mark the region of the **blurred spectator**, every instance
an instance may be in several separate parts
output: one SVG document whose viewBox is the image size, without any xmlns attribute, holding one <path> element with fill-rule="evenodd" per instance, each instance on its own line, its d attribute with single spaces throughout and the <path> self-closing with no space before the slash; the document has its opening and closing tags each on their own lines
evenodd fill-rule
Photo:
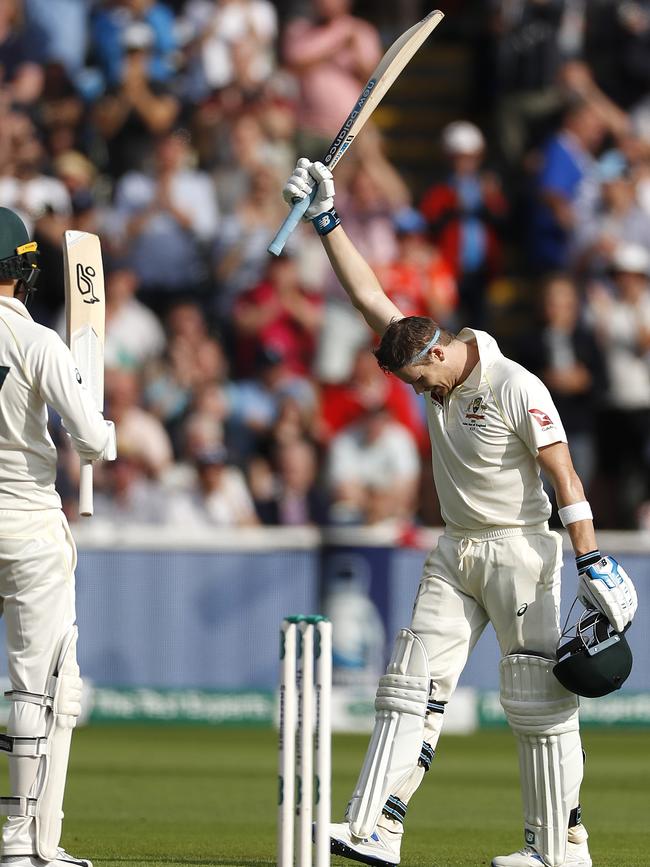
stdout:
<svg viewBox="0 0 650 867">
<path fill-rule="evenodd" d="M 600 182 L 600 192 L 594 213 L 577 225 L 574 234 L 574 258 L 578 269 L 593 277 L 602 277 L 609 270 L 613 253 L 621 243 L 631 243 L 650 249 L 650 215 L 638 204 L 634 182 L 630 174 L 630 168 L 623 154 L 617 150 L 609 150 L 598 160 L 597 171 Z"/>
<path fill-rule="evenodd" d="M 334 437 L 330 447 L 327 471 L 327 478 L 332 500 L 329 519 L 335 524 L 373 524 L 393 520 L 398 521 L 411 520 L 415 507 L 420 465 L 416 444 L 409 431 L 392 420 L 384 405 L 379 404 L 361 418 L 356 424 L 344 429 Z"/>
<path fill-rule="evenodd" d="M 229 383 L 227 390 L 230 412 L 228 419 L 237 458 L 242 462 L 265 446 L 269 452 L 274 433 L 274 427 L 282 420 L 288 423 L 298 438 L 305 426 L 303 418 L 311 418 L 315 413 L 317 406 L 317 398 L 315 386 L 309 378 L 297 375 L 291 371 L 281 350 L 270 346 L 258 350 L 254 377 Z"/>
<path fill-rule="evenodd" d="M 650 496 L 650 267 L 650 255 L 646 249 L 635 245 L 622 244 L 615 250 L 612 261 L 613 295 L 602 284 L 592 287 L 589 304 L 589 312 L 602 345 L 609 381 L 603 410 L 598 421 L 599 465 L 609 484 L 606 500 L 614 506 L 606 521 L 609 527 L 638 528 L 640 509 Z"/>
<path fill-rule="evenodd" d="M 233 318 L 237 336 L 236 344 L 237 376 L 250 376 L 254 368 L 256 353 L 270 347 L 282 351 L 288 368 L 294 373 L 306 375 L 310 372 L 321 320 L 321 305 L 319 296 L 304 290 L 300 283 L 296 264 L 292 258 L 285 254 L 278 257 L 269 257 L 264 280 L 251 290 L 242 293 L 234 307 Z"/>
<path fill-rule="evenodd" d="M 83 196 L 93 196 L 97 175 L 96 169 L 92 162 L 82 153 L 71 148 L 56 155 L 52 164 L 54 175 L 65 185 L 74 207 L 75 201 Z"/>
<path fill-rule="evenodd" d="M 271 74 L 275 65 L 274 43 L 277 36 L 278 25 L 276 7 L 268 0 L 189 0 L 183 10 L 183 20 L 199 41 L 200 75 L 206 91 L 214 91 L 233 85 L 246 92 L 254 92 Z"/>
<path fill-rule="evenodd" d="M 270 168 L 275 172 L 286 168 L 286 162 L 274 155 L 273 145 L 268 137 L 258 114 L 250 111 L 241 113 L 230 122 L 220 124 L 222 130 L 217 130 L 210 127 L 202 131 L 207 140 L 203 149 L 202 160 L 211 168 L 216 187 L 219 191 L 219 200 L 224 213 L 231 214 L 235 212 L 242 199 L 249 193 L 252 175 L 259 169 Z M 294 166 L 292 162 L 289 171 Z"/>
<path fill-rule="evenodd" d="M 420 212 L 412 208 L 403 208 L 395 214 L 394 225 L 398 247 L 396 258 L 386 266 L 377 269 L 378 276 L 385 292 L 404 316 L 428 316 L 447 327 L 451 325 L 458 302 L 458 290 L 452 269 L 429 238 L 426 220 Z"/>
<path fill-rule="evenodd" d="M 88 29 L 90 4 L 82 0 L 28 0 L 24 0 L 26 17 L 31 35 L 41 30 L 43 41 L 42 59 L 46 62 L 60 64 L 69 76 L 73 77 L 80 72 L 85 63 L 88 44 Z"/>
<path fill-rule="evenodd" d="M 128 369 L 140 369 L 148 362 L 161 356 L 165 347 L 165 335 L 160 321 L 151 310 L 140 302 L 136 297 L 138 282 L 136 274 L 131 270 L 119 268 L 108 273 L 106 280 L 106 314 L 105 365 L 110 368 L 122 367 Z"/>
<path fill-rule="evenodd" d="M 278 193 L 281 186 L 277 172 L 267 166 L 259 166 L 252 170 L 249 180 L 249 190 L 239 202 L 232 214 L 224 218 L 214 252 L 217 293 L 213 303 L 214 314 L 227 323 L 230 319 L 233 306 L 240 294 L 254 286 L 263 278 L 268 262 L 267 246 L 286 217 L 286 207 Z"/>
<path fill-rule="evenodd" d="M 514 166 L 531 144 L 535 142 L 549 117 L 560 108 L 562 94 L 558 84 L 558 74 L 563 60 L 580 54 L 584 11 L 583 0 L 508 0 L 490 0 L 493 11 L 490 23 L 495 63 L 494 71 L 498 111 L 498 144 L 509 162 Z"/>
<path fill-rule="evenodd" d="M 50 157 L 55 159 L 59 154 L 76 149 L 85 135 L 85 107 L 80 96 L 62 64 L 51 62 L 44 67 L 45 83 L 39 109 L 39 122 L 42 129 L 43 140 Z"/>
<path fill-rule="evenodd" d="M 251 486 L 258 515 L 263 524 L 289 526 L 322 525 L 327 521 L 328 505 L 324 494 L 317 485 L 318 477 L 318 456 L 314 445 L 305 439 L 299 439 L 294 442 L 278 443 L 273 453 L 272 467 L 259 468 L 251 474 Z"/>
<path fill-rule="evenodd" d="M 606 388 L 606 370 L 602 351 L 591 329 L 583 320 L 581 313 L 581 300 L 574 282 L 567 275 L 559 274 L 548 278 L 544 284 L 540 301 L 540 319 L 525 336 L 519 357 L 524 366 L 540 377 L 548 388 L 564 425 L 573 462 L 587 492 L 594 476 L 596 461 L 594 429 L 599 403 Z"/>
<path fill-rule="evenodd" d="M 300 86 L 300 100 L 297 112 L 299 126 L 299 153 L 313 159 L 320 158 L 358 99 L 360 89 L 366 82 L 382 55 L 382 48 L 378 33 L 371 23 L 351 15 L 352 0 L 311 0 L 312 17 L 291 20 L 285 30 L 282 45 L 283 60 L 296 76 Z"/>
<path fill-rule="evenodd" d="M 147 370 L 144 393 L 147 406 L 162 421 L 172 440 L 175 452 L 178 452 L 179 441 L 185 417 L 205 387 L 225 384 L 227 376 L 227 364 L 222 347 L 218 340 L 210 337 L 190 341 L 180 336 L 170 337 L 165 355 Z"/>
<path fill-rule="evenodd" d="M 155 146 L 155 163 L 151 172 L 129 172 L 120 179 L 115 189 L 115 219 L 121 226 L 126 260 L 138 276 L 141 286 L 141 295 L 149 305 L 160 312 L 169 302 L 170 296 L 187 294 L 196 296 L 205 293 L 207 274 L 206 256 L 209 245 L 214 242 L 219 225 L 219 211 L 214 187 L 209 176 L 192 168 L 188 136 L 183 130 L 160 137 Z"/>
<path fill-rule="evenodd" d="M 456 121 L 446 126 L 442 134 L 442 145 L 450 167 L 448 178 L 425 192 L 419 207 L 427 221 L 433 239 L 444 257 L 454 270 L 458 282 L 459 300 L 459 323 L 485 328 L 487 292 L 490 281 L 502 271 L 502 231 L 508 208 L 498 177 L 482 169 L 485 146 L 483 135 L 475 125 L 467 121 Z"/>
<path fill-rule="evenodd" d="M 0 177 L 0 204 L 17 212 L 32 236 L 39 218 L 48 213 L 69 217 L 71 210 L 71 203 L 69 194 L 62 182 L 45 172 L 47 155 L 34 126 L 27 117 L 15 116 L 10 119 L 11 131 L 10 151 L 7 156 L 8 160 Z M 60 233 L 56 241 L 60 245 Z"/>
<path fill-rule="evenodd" d="M 160 484 L 148 475 L 148 467 L 144 465 L 138 455 L 130 453 L 126 446 L 121 446 L 117 460 L 101 467 L 101 483 L 94 495 L 94 520 L 100 522 L 105 521 L 112 526 L 157 525 L 163 523 L 165 517 L 163 496 Z"/>
<path fill-rule="evenodd" d="M 41 94 L 44 81 L 43 71 L 41 65 L 44 59 L 44 48 L 42 31 L 37 27 L 27 27 L 25 22 L 23 0 L 4 0 L 0 5 L 0 70 L 2 74 L 0 81 L 0 104 L 7 106 L 29 106 L 35 104 Z"/>
<path fill-rule="evenodd" d="M 158 478 L 172 461 L 173 455 L 169 436 L 160 422 L 154 415 L 144 409 L 141 404 L 141 390 L 139 376 L 133 371 L 118 369 L 107 370 L 105 383 L 106 413 L 116 425 L 118 453 L 127 453 L 140 463 L 149 477 Z"/>
<path fill-rule="evenodd" d="M 560 128 L 545 144 L 541 153 L 541 162 L 535 178 L 529 229 L 529 245 L 532 268 L 546 272 L 566 269 L 569 263 L 572 234 L 578 224 L 593 212 L 597 195 L 598 185 L 594 156 L 603 140 L 605 128 L 596 111 L 587 103 L 582 101 L 570 106 L 564 114 Z"/>
<path fill-rule="evenodd" d="M 567 100 L 581 99 L 590 104 L 609 128 L 617 135 L 624 133 L 629 126 L 629 118 L 598 84 L 590 65 L 584 58 L 588 48 L 586 34 L 594 6 L 607 4 L 589 4 L 582 0 L 494 0 L 498 9 L 493 18 L 498 116 L 498 146 L 514 170 L 517 162 L 531 147 L 535 147 L 551 133 L 551 127 Z"/>
<path fill-rule="evenodd" d="M 230 464 L 228 454 L 224 446 L 220 446 L 211 451 L 200 453 L 195 458 L 197 477 L 197 486 L 192 492 L 178 492 L 168 497 L 166 508 L 166 523 L 187 527 L 239 527 L 256 525 L 258 522 L 252 498 L 241 471 Z"/>
<path fill-rule="evenodd" d="M 321 390 L 322 437 L 327 444 L 340 431 L 359 421 L 366 413 L 372 412 L 378 407 L 384 407 L 392 420 L 410 431 L 414 439 L 423 450 L 428 446 L 428 436 L 425 421 L 420 402 L 414 399 L 414 392 L 396 377 L 384 375 L 368 345 L 358 351 L 351 375 L 347 381 L 335 384 L 324 384 Z"/>
<path fill-rule="evenodd" d="M 643 125 L 647 124 L 648 102 L 648 93 L 650 86 L 650 63 L 647 56 L 650 46 L 650 4 L 645 0 L 633 0 L 620 3 L 613 2 L 589 4 L 589 27 L 590 48 L 589 57 L 598 77 L 611 95 L 622 108 L 631 111 L 633 118 L 638 112 L 640 117 L 636 119 Z"/>
<path fill-rule="evenodd" d="M 214 384 L 209 387 L 205 386 L 182 420 L 178 438 L 177 460 L 165 472 L 162 478 L 162 482 L 166 490 L 173 491 L 192 491 L 197 485 L 196 459 L 198 455 L 219 450 L 225 443 L 225 423 L 228 412 L 228 404 L 225 390 L 221 385 Z"/>
<path fill-rule="evenodd" d="M 619 138 L 617 142 L 619 148 L 629 166 L 630 176 L 634 184 L 636 201 L 645 212 L 650 214 L 650 136 L 645 139 L 633 131 L 629 135 Z"/>
<path fill-rule="evenodd" d="M 104 0 L 92 16 L 92 54 L 99 64 L 109 88 L 124 83 L 128 76 L 129 52 L 145 47 L 149 50 L 146 62 L 146 78 L 152 82 L 169 82 L 174 72 L 173 56 L 176 45 L 174 30 L 174 14 L 166 5 L 155 0 Z"/>
<path fill-rule="evenodd" d="M 142 171 L 145 167 L 155 139 L 171 131 L 180 113 L 180 103 L 163 82 L 150 76 L 151 51 L 153 44 L 153 36 L 150 26 L 141 22 L 134 22 L 127 27 L 123 34 L 124 59 L 120 69 L 120 76 L 94 106 L 94 124 L 103 141 L 105 152 L 103 159 L 106 169 L 112 177 L 117 178 L 129 170 Z"/>
</svg>

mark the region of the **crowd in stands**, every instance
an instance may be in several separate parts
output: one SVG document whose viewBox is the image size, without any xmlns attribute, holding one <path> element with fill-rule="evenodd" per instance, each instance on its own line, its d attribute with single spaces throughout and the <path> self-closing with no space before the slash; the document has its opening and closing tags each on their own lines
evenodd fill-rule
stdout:
<svg viewBox="0 0 650 867">
<path fill-rule="evenodd" d="M 106 413 L 117 425 L 119 458 L 96 469 L 97 521 L 197 526 L 435 524 L 441 520 L 431 492 L 426 420 L 418 397 L 402 383 L 381 373 L 372 354 L 375 339 L 340 289 L 311 226 L 302 225 L 276 260 L 265 249 L 287 212 L 280 191 L 298 156 L 321 156 L 398 27 L 388 34 L 355 12 L 352 0 L 315 0 L 293 5 L 262 0 L 0 0 L 0 204 L 18 211 L 40 246 L 42 275 L 31 313 L 64 335 L 61 236 L 66 228 L 97 232 L 102 238 L 107 290 Z M 486 0 L 480 3 L 450 2 L 449 18 L 480 9 L 489 75 L 476 85 L 487 100 L 473 116 L 461 105 L 433 143 L 430 181 L 420 190 L 407 185 L 376 126 L 369 125 L 336 171 L 337 207 L 347 232 L 376 270 L 386 291 L 404 313 L 431 316 L 453 331 L 467 325 L 491 330 L 507 351 L 545 380 L 563 416 L 575 462 L 602 528 L 650 528 L 650 0 Z M 61 454 L 58 485 L 67 513 L 75 520 L 78 464 L 56 417 L 51 426 Z"/>
</svg>

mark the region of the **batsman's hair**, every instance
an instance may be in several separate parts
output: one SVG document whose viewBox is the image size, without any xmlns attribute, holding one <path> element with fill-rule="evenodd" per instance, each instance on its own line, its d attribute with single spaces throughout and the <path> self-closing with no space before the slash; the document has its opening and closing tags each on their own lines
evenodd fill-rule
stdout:
<svg viewBox="0 0 650 867">
<path fill-rule="evenodd" d="M 436 345 L 448 346 L 456 336 L 447 330 L 442 328 L 432 318 L 417 316 L 410 316 L 392 321 L 382 336 L 380 343 L 374 354 L 380 367 L 386 372 L 394 372 L 411 363 L 414 359 L 432 339 L 437 329 L 441 329 Z"/>
</svg>

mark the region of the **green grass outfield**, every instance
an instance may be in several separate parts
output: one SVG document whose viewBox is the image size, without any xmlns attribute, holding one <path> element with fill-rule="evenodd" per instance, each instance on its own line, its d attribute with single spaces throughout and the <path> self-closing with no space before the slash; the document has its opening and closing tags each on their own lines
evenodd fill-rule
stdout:
<svg viewBox="0 0 650 867">
<path fill-rule="evenodd" d="M 71 852 L 92 858 L 96 866 L 119 867 L 126 865 L 235 865 L 245 867 L 275 864 L 276 778 L 276 734 L 271 730 L 135 725 L 95 725 L 75 732 L 63 842 Z M 514 740 L 508 731 L 495 731 L 468 737 L 444 736 L 429 774 L 409 810 L 401 864 L 441 867 L 489 864 L 491 856 L 518 848 L 522 837 L 519 791 Z M 588 754 L 582 800 L 586 825 L 590 831 L 594 867 L 648 867 L 650 863 L 650 732 L 587 730 L 583 741 Z M 339 736 L 334 739 L 333 816 L 339 819 L 355 780 L 365 748 L 366 737 Z M 351 863 L 334 858 L 335 865 Z"/>
</svg>

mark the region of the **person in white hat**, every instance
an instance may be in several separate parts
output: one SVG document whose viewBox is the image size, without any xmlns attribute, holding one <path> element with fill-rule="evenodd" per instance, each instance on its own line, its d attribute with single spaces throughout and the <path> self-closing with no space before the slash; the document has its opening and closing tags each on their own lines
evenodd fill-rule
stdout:
<svg viewBox="0 0 650 867">
<path fill-rule="evenodd" d="M 471 321 L 481 328 L 486 321 L 486 299 L 489 282 L 501 271 L 501 229 L 507 214 L 507 204 L 496 176 L 482 170 L 485 148 L 485 140 L 479 128 L 467 120 L 459 120 L 446 125 L 441 136 L 441 146 L 450 168 L 446 180 L 433 186 L 425 192 L 420 208 L 427 221 L 432 238 L 453 269 L 458 282 L 461 310 L 460 320 Z"/>
<path fill-rule="evenodd" d="M 598 465 L 602 467 L 609 485 L 610 495 L 605 499 L 614 506 L 609 526 L 632 529 L 638 527 L 639 511 L 650 496 L 650 464 L 647 459 L 650 427 L 650 366 L 648 362 L 650 350 L 650 252 L 638 244 L 622 243 L 615 248 L 611 258 L 611 293 L 601 286 L 594 287 L 590 294 L 588 313 L 592 319 L 601 344 L 607 369 L 609 386 L 604 396 L 604 406 L 598 421 L 599 458 Z"/>
</svg>

